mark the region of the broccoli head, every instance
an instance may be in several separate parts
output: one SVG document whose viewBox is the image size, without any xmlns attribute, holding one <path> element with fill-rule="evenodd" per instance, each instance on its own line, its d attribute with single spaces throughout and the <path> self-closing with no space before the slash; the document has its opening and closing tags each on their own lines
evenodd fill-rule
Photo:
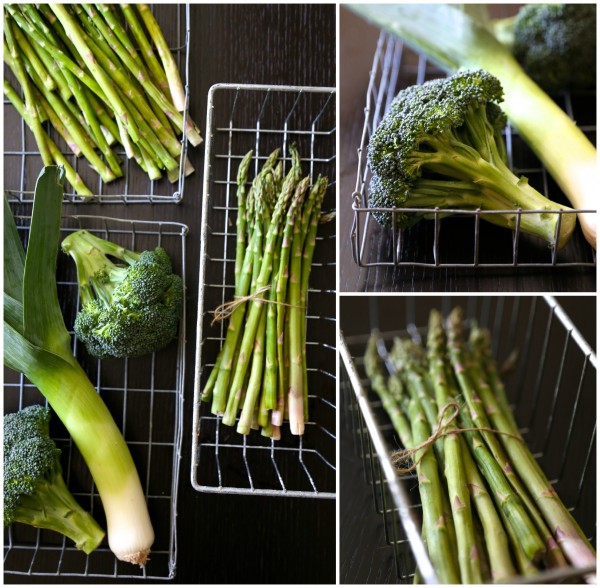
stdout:
<svg viewBox="0 0 600 588">
<path fill-rule="evenodd" d="M 59 532 L 73 540 L 78 548 L 89 554 L 103 541 L 104 532 L 90 515 L 80 507 L 68 489 L 62 475 L 62 469 L 60 463 L 60 451 L 49 436 L 50 409 L 38 405 L 33 405 L 15 413 L 4 415 L 4 526 L 17 522 Z"/>
<path fill-rule="evenodd" d="M 530 77 L 547 91 L 593 89 L 596 85 L 596 4 L 527 4 L 521 8 L 514 21 L 513 30 L 513 53 Z"/>
<path fill-rule="evenodd" d="M 81 306 L 74 324 L 75 334 L 85 345 L 90 354 L 99 358 L 113 358 L 136 357 L 162 349 L 176 337 L 183 306 L 183 286 L 181 277 L 173 273 L 170 258 L 164 249 L 160 247 L 139 253 L 130 251 L 107 240 L 98 237 L 85 230 L 73 232 L 62 241 L 62 249 L 74 259 L 77 269 Z"/>
<path fill-rule="evenodd" d="M 447 78 L 433 80 L 402 90 L 393 101 L 383 119 L 370 138 L 367 155 L 372 175 L 368 195 L 369 207 L 383 209 L 372 211 L 376 220 L 384 226 L 391 226 L 393 217 L 398 227 L 405 228 L 423 218 L 431 218 L 435 213 L 428 210 L 462 210 L 505 211 L 481 216 L 486 220 L 505 227 L 535 234 L 560 248 L 567 242 L 574 228 L 575 215 L 547 214 L 545 211 L 570 210 L 545 198 L 528 184 L 526 178 L 517 178 L 506 165 L 506 153 L 502 132 L 506 119 L 498 104 L 503 99 L 503 90 L 499 81 L 488 72 L 466 70 Z M 518 209 L 540 212 L 518 216 L 514 211 Z"/>
</svg>

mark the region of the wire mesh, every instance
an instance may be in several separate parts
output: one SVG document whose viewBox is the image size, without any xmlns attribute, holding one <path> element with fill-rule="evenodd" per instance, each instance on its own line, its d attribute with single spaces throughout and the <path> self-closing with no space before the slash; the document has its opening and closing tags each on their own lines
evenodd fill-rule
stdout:
<svg viewBox="0 0 600 588">
<path fill-rule="evenodd" d="M 4 572 L 16 575 L 101 578 L 169 579 L 175 576 L 177 553 L 176 517 L 182 437 L 183 380 L 185 371 L 185 305 L 178 340 L 163 350 L 141 358 L 98 360 L 89 355 L 73 336 L 73 352 L 104 400 L 122 432 L 134 459 L 143 486 L 156 537 L 150 560 L 144 568 L 118 561 L 108 547 L 106 540 L 89 556 L 76 549 L 71 541 L 59 534 L 16 523 L 4 531 Z M 97 216 L 78 215 L 64 218 L 61 238 L 81 228 L 133 250 L 143 250 L 162 245 L 172 259 L 174 270 L 182 275 L 185 284 L 185 238 L 188 230 L 185 225 L 170 222 L 126 221 Z M 105 528 L 105 519 L 100 499 L 86 465 L 61 422 L 54 416 L 51 423 L 51 434 L 62 451 L 61 463 L 67 485 L 80 504 Z M 9 413 L 32 404 L 44 404 L 45 400 L 38 390 L 21 375 L 4 368 L 4 412 Z M 59 257 L 57 284 L 66 325 L 72 325 L 78 308 L 78 286 L 73 262 L 64 254 Z M 15 218 L 22 241 L 27 242 L 30 218 L 21 216 Z"/>
<path fill-rule="evenodd" d="M 43 126 L 67 160 L 94 194 L 89 200 L 84 201 L 73 192 L 65 191 L 65 200 L 74 203 L 94 202 L 117 203 L 176 203 L 182 200 L 185 181 L 185 164 L 188 146 L 187 137 L 181 136 L 182 151 L 176 181 L 172 183 L 166 176 L 158 180 L 152 180 L 135 162 L 128 158 L 121 146 L 114 151 L 122 161 L 123 177 L 106 184 L 84 159 L 76 157 L 59 134 L 47 122 Z M 4 134 L 4 188 L 10 202 L 32 203 L 36 179 L 43 164 L 33 135 L 12 104 L 4 98 L 4 128 L 12 131 Z M 185 105 L 182 113 L 183 121 L 187 117 L 189 108 L 189 55 L 190 17 L 188 4 L 151 4 L 152 11 L 159 24 L 178 66 L 185 92 Z M 15 81 L 9 68 L 5 66 L 5 77 L 15 89 L 20 87 Z"/>
<path fill-rule="evenodd" d="M 252 178 L 274 148 L 280 147 L 286 171 L 290 163 L 288 146 L 295 141 L 303 160 L 303 171 L 315 179 L 318 174 L 328 176 L 330 183 L 323 207 L 324 211 L 335 208 L 335 88 L 239 85 L 215 85 L 209 93 L 201 244 L 193 440 L 191 474 L 193 487 L 198 491 L 257 495 L 331 498 L 335 496 L 336 400 L 335 387 L 335 228 L 331 222 L 320 225 L 313 261 L 307 305 L 307 356 L 310 417 L 303 436 L 292 436 L 284 422 L 281 441 L 272 441 L 253 431 L 247 436 L 239 435 L 234 428 L 222 425 L 221 418 L 211 414 L 209 405 L 200 401 L 202 387 L 212 368 L 226 333 L 226 324 L 211 325 L 213 309 L 233 298 L 234 282 L 236 200 L 236 178 L 239 162 L 250 149 L 254 149 L 254 168 L 250 174 Z"/>
<path fill-rule="evenodd" d="M 594 546 L 596 538 L 596 355 L 582 337 L 557 301 L 551 297 L 474 297 L 462 301 L 467 319 L 476 318 L 480 325 L 490 329 L 495 357 L 501 362 L 519 355 L 511 371 L 504 374 L 507 393 L 525 440 L 556 491 Z M 348 337 L 340 335 L 342 424 L 343 430 L 353 439 L 356 452 L 364 464 L 365 480 L 372 488 L 375 511 L 381 515 L 387 544 L 393 549 L 398 581 L 412 584 L 417 563 L 425 583 L 436 583 L 437 579 L 424 549 L 420 534 L 421 507 L 417 481 L 414 474 L 397 476 L 391 464 L 390 454 L 401 445 L 380 401 L 370 390 L 362 359 L 369 333 Z M 423 298 L 404 301 L 398 312 L 405 322 L 381 333 L 388 346 L 395 336 L 408 336 L 419 342 L 426 332 L 427 316 L 432 306 L 447 314 L 455 302 L 451 297 Z M 544 571 L 535 576 L 518 578 L 519 583 L 551 583 L 582 578 L 583 572 L 572 567 Z M 371 312 L 372 327 L 378 327 L 377 303 L 373 298 Z"/>
<path fill-rule="evenodd" d="M 371 175 L 366 156 L 369 139 L 400 89 L 447 75 L 421 55 L 417 55 L 392 36 L 382 32 L 376 49 L 366 97 L 365 120 L 359 148 L 356 184 L 352 197 L 353 221 L 351 229 L 351 244 L 353 259 L 361 267 L 411 266 L 441 268 L 457 267 L 472 268 L 594 267 L 596 263 L 595 251 L 586 241 L 578 226 L 569 243 L 558 251 L 555 246 L 548 247 L 540 240 L 519 230 L 527 212 L 522 210 L 496 211 L 493 215 L 512 213 L 515 217 L 516 227 L 513 232 L 482 221 L 489 212 L 456 209 L 447 211 L 418 208 L 368 208 L 368 191 Z M 509 124 L 504 131 L 509 166 L 517 176 L 527 176 L 531 185 L 550 199 L 560 204 L 570 205 L 561 191 L 537 158 Z M 560 93 L 553 97 L 590 139 L 595 143 L 596 127 L 595 111 L 596 97 L 595 92 Z M 407 229 L 397 229 L 395 220 L 401 211 L 408 213 L 429 213 L 432 218 Z M 391 214 L 393 228 L 384 228 L 373 218 L 372 210 Z M 548 214 L 558 216 L 557 225 L 561 222 L 563 211 L 554 211 Z"/>
</svg>

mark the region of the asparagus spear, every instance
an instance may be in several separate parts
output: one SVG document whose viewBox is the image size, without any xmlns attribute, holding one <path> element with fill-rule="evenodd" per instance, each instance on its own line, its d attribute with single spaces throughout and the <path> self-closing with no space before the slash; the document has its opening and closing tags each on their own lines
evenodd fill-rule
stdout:
<svg viewBox="0 0 600 588">
<path fill-rule="evenodd" d="M 237 306 L 230 317 L 225 340 L 222 349 L 221 359 L 218 365 L 218 371 L 214 385 L 211 411 L 215 414 L 222 414 L 227 406 L 227 398 L 237 345 L 243 326 L 243 321 L 246 310 L 246 303 L 244 302 Z M 257 245 L 257 241 L 261 236 L 263 227 L 255 227 L 256 223 L 251 222 L 254 212 L 254 206 L 251 199 L 253 192 L 257 190 L 263 178 L 273 166 L 279 151 L 275 151 L 268 157 L 260 173 L 254 180 L 249 196 L 248 208 L 246 212 L 246 233 L 252 236 L 247 245 L 239 281 L 235 288 L 235 297 L 247 297 L 251 285 L 254 251 Z"/>
<path fill-rule="evenodd" d="M 448 489 L 456 531 L 461 579 L 463 583 L 482 583 L 482 578 L 479 555 L 476 545 L 470 497 L 462 454 L 462 443 L 457 433 L 444 436 L 445 475 L 448 485 Z M 433 309 L 430 314 L 427 343 L 430 378 L 434 387 L 438 411 L 452 401 L 448 388 L 448 383 L 446 378 L 445 353 L 445 340 L 441 315 Z M 457 430 L 456 425 L 445 426 L 444 433 L 450 433 Z M 445 414 L 439 414 L 438 418 L 443 419 Z"/>
<path fill-rule="evenodd" d="M 437 575 L 442 583 L 461 583 L 457 564 L 453 556 L 448 532 L 445 521 L 442 496 L 443 490 L 438 474 L 437 463 L 430 447 L 416 454 L 415 459 L 423 512 L 423 533 L 426 538 L 428 551 Z M 377 349 L 377 333 L 370 337 L 364 357 L 365 369 L 373 390 L 378 394 L 399 435 L 404 446 L 408 449 L 415 447 L 429 437 L 429 426 L 417 401 L 411 398 L 408 405 L 409 414 L 407 419 L 394 396 L 388 389 Z M 402 386 L 400 379 L 395 378 L 395 386 Z M 401 393 L 396 388 L 396 397 Z"/>
<path fill-rule="evenodd" d="M 136 16 L 131 4 L 122 4 L 121 9 L 144 60 L 157 86 L 164 92 L 169 91 L 169 85 L 165 74 L 156 57 L 151 45 L 148 41 L 143 29 Z"/>
<path fill-rule="evenodd" d="M 275 243 L 279 232 L 281 223 L 286 211 L 293 191 L 294 179 L 289 175 L 277 201 L 265 239 L 265 243 L 261 265 L 256 287 L 256 297 L 249 302 L 247 316 L 245 321 L 240 353 L 233 375 L 232 383 L 230 387 L 230 394 L 236 395 L 243 385 L 250 357 L 250 351 L 252 347 L 264 305 L 264 299 L 265 295 L 263 290 L 269 282 L 272 269 L 272 263 Z"/>
<path fill-rule="evenodd" d="M 80 28 L 73 17 L 69 13 L 64 5 L 56 4 L 50 4 L 49 6 L 59 20 L 81 56 L 86 66 L 93 75 L 98 85 L 106 97 L 109 101 L 118 118 L 125 127 L 134 142 L 139 142 L 139 131 L 128 112 L 120 97 L 116 91 L 111 80 L 103 69 L 94 58 Z"/>
<path fill-rule="evenodd" d="M 289 290 L 288 294 L 289 306 L 289 343 L 290 365 L 289 388 L 287 399 L 288 404 L 290 427 L 293 434 L 303 435 L 305 423 L 304 383 L 302 353 L 303 311 L 301 307 L 302 248 L 306 235 L 303 231 L 304 227 L 301 218 L 299 222 L 295 222 L 291 248 L 291 257 L 289 275 Z M 304 193 L 308 187 L 309 178 L 308 177 L 300 182 Z"/>
<path fill-rule="evenodd" d="M 67 180 L 71 185 L 77 194 L 83 197 L 91 196 L 92 192 L 84 183 L 50 137 L 43 131 L 44 135 L 44 139 L 55 163 L 64 167 Z M 31 123 L 27 112 L 22 102 L 10 84 L 5 79 L 4 84 L 4 93 L 28 126 L 31 128 Z"/>
<path fill-rule="evenodd" d="M 493 427 L 500 431 L 512 435 L 501 435 L 501 442 L 525 485 L 531 494 L 551 529 L 554 530 L 554 539 L 560 546 L 566 556 L 573 565 L 580 567 L 594 565 L 596 559 L 594 552 L 581 529 L 555 492 L 539 465 L 521 438 L 512 437 L 516 432 L 479 370 L 471 365 L 472 378 L 476 383 L 476 388 L 480 395 L 484 409 L 489 416 Z M 454 316 L 457 323 L 462 317 L 462 313 L 456 309 Z M 552 535 L 547 540 L 549 547 L 553 547 Z M 561 564 L 560 557 L 556 554 L 558 561 L 554 561 L 557 566 Z"/>
<path fill-rule="evenodd" d="M 177 66 L 160 28 L 153 15 L 150 8 L 147 4 L 137 4 L 138 11 L 159 54 L 168 81 L 172 99 L 175 106 L 181 113 L 184 109 L 185 105 L 185 94 Z"/>
<path fill-rule="evenodd" d="M 33 94 L 29 79 L 26 74 L 14 39 L 13 30 L 13 25 L 9 18 L 4 18 L 4 31 L 6 42 L 13 65 L 15 75 L 22 87 L 25 100 L 25 110 L 29 121 L 29 125 L 34 135 L 44 165 L 52 165 L 53 161 L 40 120 L 38 110 L 33 98 Z"/>
</svg>

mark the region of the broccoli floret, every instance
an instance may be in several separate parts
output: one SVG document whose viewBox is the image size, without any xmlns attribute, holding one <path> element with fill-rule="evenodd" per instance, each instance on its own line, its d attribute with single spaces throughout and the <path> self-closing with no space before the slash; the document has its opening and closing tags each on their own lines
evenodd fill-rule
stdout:
<svg viewBox="0 0 600 588">
<path fill-rule="evenodd" d="M 450 78 L 431 80 L 421 85 L 407 88 L 399 93 L 370 139 L 367 156 L 372 176 L 368 197 L 369 207 L 459 209 L 492 211 L 537 210 L 542 212 L 522 215 L 519 220 L 514 212 L 483 215 L 483 219 L 514 230 L 519 222 L 519 230 L 537 235 L 559 248 L 567 242 L 575 226 L 575 215 L 564 214 L 558 226 L 559 215 L 543 212 L 568 208 L 549 201 L 528 184 L 526 178 L 517 178 L 505 164 L 506 152 L 501 131 L 507 121 L 498 104 L 503 99 L 503 91 L 499 81 L 489 73 L 479 70 L 459 72 Z M 399 210 L 395 215 L 397 226 L 405 228 L 423 218 L 431 218 L 433 214 L 426 211 L 419 213 Z M 392 226 L 391 211 L 374 211 L 373 215 L 383 226 Z"/>
<path fill-rule="evenodd" d="M 85 230 L 81 230 L 71 234 L 62 241 L 62 249 L 76 261 L 81 306 L 74 323 L 75 334 L 85 345 L 88 352 L 95 357 L 108 358 L 136 357 L 162 349 L 176 337 L 183 306 L 183 286 L 181 277 L 173 273 L 170 258 L 162 247 L 137 253 L 98 237 Z"/>
<path fill-rule="evenodd" d="M 33 405 L 15 413 L 4 415 L 4 525 L 8 526 L 15 522 L 20 522 L 39 528 L 49 529 L 61 533 L 74 541 L 77 547 L 87 553 L 91 553 L 101 542 L 104 536 L 104 532 L 90 515 L 80 507 L 68 489 L 63 478 L 60 457 L 61 452 L 49 436 L 50 409 L 39 405 Z"/>
<path fill-rule="evenodd" d="M 528 4 L 521 8 L 514 21 L 513 39 L 513 53 L 530 77 L 549 92 L 568 89 L 576 90 L 596 88 L 596 4 Z"/>
</svg>

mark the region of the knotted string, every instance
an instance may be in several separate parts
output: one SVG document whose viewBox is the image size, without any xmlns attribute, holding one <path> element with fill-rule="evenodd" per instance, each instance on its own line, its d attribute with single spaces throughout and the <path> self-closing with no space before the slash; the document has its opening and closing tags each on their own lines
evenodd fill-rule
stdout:
<svg viewBox="0 0 600 588">
<path fill-rule="evenodd" d="M 439 439 L 445 436 L 453 434 L 460 434 L 466 432 L 485 432 L 509 436 L 522 441 L 522 438 L 518 435 L 486 427 L 462 428 L 454 428 L 449 430 L 445 430 L 457 417 L 460 411 L 460 405 L 455 401 L 451 401 L 444 405 L 441 410 L 439 422 L 429 438 L 418 445 L 408 449 L 404 449 L 394 452 L 391 456 L 392 465 L 394 465 L 398 474 L 403 475 L 413 473 L 416 469 L 426 451 Z M 444 416 L 449 409 L 453 409 L 449 417 L 445 420 Z M 423 449 L 423 452 L 418 459 L 415 459 L 415 455 Z"/>
<path fill-rule="evenodd" d="M 270 285 L 265 285 L 251 294 L 244 296 L 234 296 L 233 300 L 224 303 L 220 305 L 212 312 L 213 316 L 211 326 L 228 318 L 233 315 L 236 309 L 243 304 L 250 301 L 259 300 L 264 303 L 270 304 L 274 304 L 291 308 L 305 309 L 307 307 L 300 305 L 295 305 L 281 301 L 265 299 L 262 295 L 270 290 Z"/>
</svg>

